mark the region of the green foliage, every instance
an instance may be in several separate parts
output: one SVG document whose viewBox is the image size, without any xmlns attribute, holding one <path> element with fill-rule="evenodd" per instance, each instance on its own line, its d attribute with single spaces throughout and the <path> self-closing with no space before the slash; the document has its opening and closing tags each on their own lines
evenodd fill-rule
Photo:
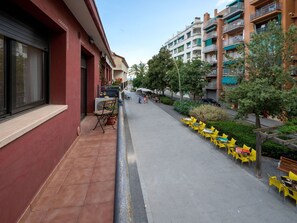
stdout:
<svg viewBox="0 0 297 223">
<path fill-rule="evenodd" d="M 196 60 L 188 61 L 180 70 L 181 76 L 183 77 L 182 80 L 182 85 L 184 89 L 184 91 L 190 92 L 194 97 L 194 101 L 196 97 L 197 96 L 201 97 L 203 94 L 203 89 L 207 84 L 206 80 L 206 76 L 211 70 L 210 66 L 209 64 L 198 59 L 194 59 Z"/>
<path fill-rule="evenodd" d="M 265 78 L 261 79 L 256 79 L 253 81 L 244 81 L 236 88 L 227 93 L 227 100 L 233 103 L 240 105 L 238 111 L 238 118 L 245 117 L 250 113 L 254 113 L 259 122 L 259 115 L 264 111 L 268 111 L 270 115 L 274 116 L 280 114 L 282 111 L 283 106 L 284 108 L 283 101 L 283 91 L 278 89 L 274 86 L 269 84 L 268 80 Z M 261 127 L 260 124 L 256 122 L 256 127 Z"/>
<path fill-rule="evenodd" d="M 175 110 L 181 114 L 189 116 L 187 115 L 189 115 L 189 111 L 196 107 L 200 106 L 201 104 L 196 102 L 190 101 L 175 101 L 174 104 L 174 110 Z"/>
<path fill-rule="evenodd" d="M 174 100 L 170 98 L 165 96 L 161 96 L 160 99 L 161 103 L 168 105 L 173 105 L 174 104 Z"/>
<path fill-rule="evenodd" d="M 278 131 L 283 134 L 288 134 L 297 133 L 297 119 L 293 119 L 289 121 L 285 123 L 286 124 L 278 128 Z"/>
<path fill-rule="evenodd" d="M 141 76 L 137 76 L 139 77 L 134 78 L 132 82 L 134 88 L 138 88 L 142 86 L 143 86 L 142 81 L 143 81 L 143 77 Z"/>
<path fill-rule="evenodd" d="M 281 31 L 281 27 L 274 22 L 269 22 L 267 31 L 259 34 L 253 34 L 249 43 L 238 49 L 238 53 L 241 54 L 243 59 L 236 61 L 234 67 L 241 70 L 244 64 L 248 75 L 248 80 L 243 81 L 236 89 L 227 92 L 227 100 L 228 100 L 239 105 L 238 116 L 240 117 L 244 117 L 250 113 L 254 113 L 256 117 L 256 126 L 261 127 L 260 119 L 259 117 L 262 112 L 267 112 L 272 116 L 282 114 L 284 110 L 291 115 L 297 114 L 297 102 L 290 98 L 286 94 L 283 90 L 283 86 L 287 83 L 293 81 L 290 74 L 290 69 L 285 66 L 291 64 L 294 57 L 294 51 L 297 40 L 297 31 L 296 26 L 291 26 L 287 33 Z M 290 92 L 292 97 L 294 93 Z"/>
<path fill-rule="evenodd" d="M 168 71 L 166 75 L 166 80 L 168 83 L 169 88 L 170 86 L 170 90 L 176 93 L 179 92 L 179 76 L 178 72 L 181 70 L 184 65 L 184 63 L 180 60 L 175 61 L 176 65 L 174 66 L 169 70 Z M 182 80 L 183 78 L 181 72 L 180 75 L 180 79 Z M 182 91 L 184 90 L 182 87 Z M 180 86 L 183 87 L 183 85 Z M 172 60 L 174 60 L 173 58 Z"/>
<path fill-rule="evenodd" d="M 148 61 L 148 65 L 149 69 L 148 68 L 146 86 L 147 87 L 151 89 L 156 89 L 164 92 L 164 90 L 168 85 L 168 79 L 166 78 L 166 74 L 167 74 L 169 70 L 171 70 L 174 65 L 171 56 L 170 52 L 166 48 L 162 47 L 157 55 L 153 56 L 153 58 Z"/>
<path fill-rule="evenodd" d="M 189 112 L 190 116 L 192 116 L 196 118 L 197 120 L 202 121 L 214 121 L 223 120 L 227 120 L 229 116 L 225 110 L 219 107 L 218 107 L 211 105 L 202 105 L 193 109 Z"/>
<path fill-rule="evenodd" d="M 135 75 L 137 77 L 141 76 L 145 76 L 147 71 L 147 65 L 144 63 L 140 62 L 137 66 L 137 64 L 133 64 L 129 70 L 129 73 Z"/>
<path fill-rule="evenodd" d="M 225 133 L 227 134 L 229 139 L 233 138 L 237 140 L 236 143 L 237 145 L 242 146 L 245 144 L 255 149 L 256 149 L 256 135 L 253 131 L 254 128 L 255 130 L 255 126 L 251 125 L 244 124 L 239 122 L 228 120 L 230 121 L 215 121 L 217 122 L 211 121 L 207 122 L 208 127 L 209 126 L 213 126 L 220 131 L 220 134 Z M 297 151 L 293 151 L 286 147 L 270 141 L 266 141 L 262 146 L 262 155 L 278 159 L 281 157 L 279 156 L 284 156 L 293 159 L 297 160 Z"/>
<path fill-rule="evenodd" d="M 283 92 L 283 103 L 285 108 L 284 109 L 288 118 L 291 119 L 295 117 L 296 119 L 297 115 L 297 99 L 296 101 L 297 93 L 297 88 L 295 85 L 294 87 L 287 91 Z"/>
</svg>

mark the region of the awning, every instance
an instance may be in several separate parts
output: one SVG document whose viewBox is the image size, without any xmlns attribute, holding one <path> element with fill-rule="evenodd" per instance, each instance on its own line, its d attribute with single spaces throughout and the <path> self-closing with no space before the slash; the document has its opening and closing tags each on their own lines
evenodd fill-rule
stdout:
<svg viewBox="0 0 297 223">
<path fill-rule="evenodd" d="M 222 84 L 225 85 L 236 85 L 238 82 L 238 77 L 234 76 L 224 76 L 222 79 Z"/>
<path fill-rule="evenodd" d="M 226 50 L 236 49 L 239 44 L 235 44 L 233 45 L 229 45 L 231 46 L 224 47 L 224 50 L 228 51 Z"/>
<path fill-rule="evenodd" d="M 226 20 L 227 23 L 229 23 L 236 20 L 237 19 L 241 17 L 241 14 L 239 14 Z"/>
</svg>

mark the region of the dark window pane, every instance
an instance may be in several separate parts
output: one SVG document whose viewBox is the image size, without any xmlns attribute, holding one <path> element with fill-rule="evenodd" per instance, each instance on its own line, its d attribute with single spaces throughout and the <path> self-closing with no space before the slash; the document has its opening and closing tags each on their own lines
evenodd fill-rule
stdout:
<svg viewBox="0 0 297 223">
<path fill-rule="evenodd" d="M 3 36 L 0 35 L 0 115 L 6 113 L 6 108 L 5 91 L 5 85 L 4 68 L 4 40 Z"/>
<path fill-rule="evenodd" d="M 14 109 L 15 109 L 43 100 L 44 96 L 43 91 L 43 52 L 40 50 L 30 46 L 14 41 L 12 43 L 12 73 L 14 77 L 13 86 L 13 105 Z"/>
</svg>

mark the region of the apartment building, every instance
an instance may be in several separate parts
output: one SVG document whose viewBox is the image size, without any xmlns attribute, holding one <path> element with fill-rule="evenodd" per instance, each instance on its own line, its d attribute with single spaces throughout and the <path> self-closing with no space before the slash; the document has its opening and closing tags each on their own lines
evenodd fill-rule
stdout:
<svg viewBox="0 0 297 223">
<path fill-rule="evenodd" d="M 114 81 L 119 78 L 123 79 L 122 80 L 122 84 L 121 85 L 122 87 L 126 87 L 128 83 L 128 79 L 127 75 L 128 73 L 128 69 L 129 67 L 127 62 L 125 58 L 121 56 L 116 54 L 117 53 L 113 53 L 112 55 L 115 65 L 115 67 L 113 69 L 113 79 Z"/>
<path fill-rule="evenodd" d="M 251 33 L 258 33 L 263 32 L 267 29 L 267 25 L 269 21 L 274 20 L 278 22 L 281 26 L 284 31 L 287 31 L 290 25 L 293 24 L 297 25 L 297 0 L 277 0 L 279 1 L 271 0 L 246 0 L 244 4 L 245 6 L 245 32 L 244 30 L 245 41 L 249 42 Z M 297 62 L 297 46 L 296 48 L 296 52 L 294 60 L 295 69 L 293 70 L 292 75 L 295 76 L 297 75 L 297 68 L 296 70 Z"/>
<path fill-rule="evenodd" d="M 297 24 L 297 0 L 281 0 L 277 1 L 273 0 L 235 0 L 227 5 L 225 9 L 219 12 L 214 9 L 214 16 L 211 18 L 208 12 L 204 14 L 204 30 L 203 41 L 205 42 L 205 46 L 203 49 L 203 53 L 206 61 L 212 65 L 212 71 L 207 75 L 208 83 L 205 89 L 207 97 L 213 98 L 217 100 L 223 95 L 225 89 L 227 88 L 236 86 L 237 82 L 236 74 L 232 73 L 228 67 L 233 61 L 227 58 L 236 58 L 240 56 L 236 49 L 239 44 L 250 41 L 251 33 L 259 33 L 265 31 L 269 21 L 274 20 L 281 24 L 283 30 L 287 30 L 292 23 Z M 296 70 L 291 75 L 296 75 Z"/>
<path fill-rule="evenodd" d="M 195 17 L 195 20 L 190 24 L 192 25 L 187 26 L 185 30 L 179 32 L 165 43 L 164 45 L 170 52 L 173 58 L 181 60 L 184 62 L 186 62 L 196 58 L 203 59 L 202 50 L 202 44 L 203 46 L 202 38 L 202 34 L 203 32 L 202 27 L 203 23 L 199 17 Z"/>
</svg>

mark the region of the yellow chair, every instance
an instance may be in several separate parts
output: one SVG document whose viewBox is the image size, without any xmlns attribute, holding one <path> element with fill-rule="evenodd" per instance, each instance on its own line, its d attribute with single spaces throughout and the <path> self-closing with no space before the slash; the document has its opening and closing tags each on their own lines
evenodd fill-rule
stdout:
<svg viewBox="0 0 297 223">
<path fill-rule="evenodd" d="M 284 197 L 290 196 L 288 197 L 290 197 L 296 201 L 295 205 L 297 206 L 297 191 L 288 187 L 284 186 Z"/>
<path fill-rule="evenodd" d="M 256 150 L 252 149 L 250 154 L 249 158 L 251 162 L 255 162 L 256 160 Z"/>
<path fill-rule="evenodd" d="M 227 136 L 224 132 L 223 135 L 219 136 L 216 137 L 224 138 L 228 138 L 228 134 Z M 217 147 L 218 145 L 218 140 L 214 139 L 214 143 Z"/>
<path fill-rule="evenodd" d="M 270 176 L 269 179 L 269 186 L 273 186 L 275 186 L 278 190 L 279 193 L 284 190 L 284 185 L 278 180 L 276 176 Z M 270 189 L 270 187 L 269 188 L 268 192 Z"/>
<path fill-rule="evenodd" d="M 194 118 L 194 117 L 191 116 L 190 118 L 188 117 L 180 119 L 182 120 L 180 121 L 187 125 L 189 125 L 189 123 L 193 123 L 192 122 Z"/>
<path fill-rule="evenodd" d="M 236 141 L 233 137 L 227 144 L 228 149 L 231 148 L 235 148 L 235 145 Z"/>
<path fill-rule="evenodd" d="M 203 124 L 199 126 L 198 131 L 198 133 L 202 135 L 202 133 L 204 129 L 206 126 L 206 125 L 204 122 Z"/>
<path fill-rule="evenodd" d="M 219 132 L 220 131 L 216 130 L 209 136 L 211 137 L 209 137 L 211 142 L 215 142 L 214 141 L 218 136 Z"/>
<path fill-rule="evenodd" d="M 197 119 L 193 117 L 191 117 L 191 121 L 186 125 L 190 126 L 195 123 L 196 123 Z"/>
<path fill-rule="evenodd" d="M 252 147 L 249 147 L 244 144 L 242 148 L 248 150 L 252 149 L 250 148 Z"/>
<path fill-rule="evenodd" d="M 200 120 L 199 123 L 197 122 L 191 124 L 190 127 L 195 131 L 197 131 L 199 127 L 199 126 L 203 124 Z"/>
<path fill-rule="evenodd" d="M 289 173 L 288 177 L 292 180 L 293 180 L 297 181 L 297 175 L 295 174 L 291 171 L 289 171 Z"/>
<path fill-rule="evenodd" d="M 210 129 L 212 132 L 213 133 L 210 133 L 202 131 L 202 135 L 206 138 L 211 138 L 211 135 L 214 133 L 215 129 L 212 125 Z"/>
</svg>

